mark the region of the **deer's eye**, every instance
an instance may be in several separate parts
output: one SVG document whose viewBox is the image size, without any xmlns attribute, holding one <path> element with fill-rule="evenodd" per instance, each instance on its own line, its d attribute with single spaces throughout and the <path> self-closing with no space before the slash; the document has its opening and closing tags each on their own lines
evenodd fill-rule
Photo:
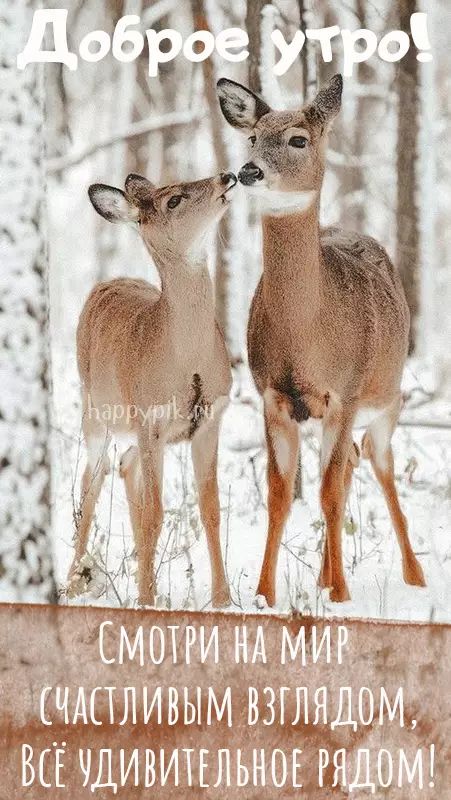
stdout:
<svg viewBox="0 0 451 800">
<path fill-rule="evenodd" d="M 305 148 L 306 145 L 308 141 L 306 137 L 300 136 L 294 136 L 289 139 L 288 145 L 298 148 Z"/>
<path fill-rule="evenodd" d="M 255 135 L 251 135 L 249 138 L 250 143 L 251 141 L 251 146 L 253 147 L 256 141 L 256 137 Z"/>
<path fill-rule="evenodd" d="M 169 209 L 173 209 L 177 207 L 180 203 L 182 199 L 182 195 L 173 195 L 168 201 L 167 206 Z"/>
</svg>

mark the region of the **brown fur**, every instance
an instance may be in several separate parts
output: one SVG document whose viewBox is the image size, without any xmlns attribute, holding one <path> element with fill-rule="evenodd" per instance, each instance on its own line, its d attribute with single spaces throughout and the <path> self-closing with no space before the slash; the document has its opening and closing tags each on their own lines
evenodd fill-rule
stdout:
<svg viewBox="0 0 451 800">
<path fill-rule="evenodd" d="M 334 228 L 319 228 L 319 199 L 324 174 L 328 128 L 340 109 L 342 81 L 337 75 L 311 104 L 296 112 L 262 110 L 251 93 L 233 82 L 222 80 L 218 83 L 221 105 L 228 121 L 234 124 L 235 107 L 241 110 L 235 126 L 251 134 L 251 160 L 239 174 L 245 184 L 262 182 L 268 197 L 274 189 L 289 199 L 297 193 L 308 198 L 304 208 L 286 213 L 274 211 L 263 216 L 263 273 L 252 301 L 248 329 L 249 364 L 257 387 L 264 398 L 268 449 L 269 509 L 268 547 L 258 591 L 272 604 L 275 596 L 275 562 L 269 567 L 268 558 L 276 559 L 282 528 L 288 514 L 296 465 L 297 444 L 272 390 L 285 393 L 291 409 L 291 418 L 297 421 L 312 416 L 323 420 L 323 439 L 321 503 L 326 522 L 326 542 L 319 585 L 331 588 L 331 600 L 342 601 L 349 599 L 342 563 L 341 538 L 345 504 L 356 456 L 352 439 L 352 429 L 358 410 L 371 407 L 380 411 L 379 422 L 369 429 L 379 442 L 377 478 L 381 482 L 400 541 L 405 575 L 408 582 L 424 586 L 424 578 L 409 543 L 405 521 L 400 512 L 390 458 L 390 441 L 399 411 L 400 383 L 408 346 L 409 314 L 401 282 L 385 250 L 372 238 Z M 289 144 L 293 136 L 304 140 L 301 148 Z"/>
<path fill-rule="evenodd" d="M 91 520 L 106 471 L 106 451 L 111 434 L 127 434 L 134 442 L 121 461 L 121 474 L 124 479 L 138 558 L 139 598 L 142 605 L 154 602 L 156 577 L 154 567 L 156 548 L 163 520 L 162 489 L 164 447 L 166 443 L 190 439 L 202 518 L 206 529 L 212 569 L 212 599 L 215 604 L 226 605 L 230 600 L 222 558 L 219 534 L 220 517 L 216 474 L 217 444 L 221 416 L 227 404 L 231 381 L 231 368 L 223 337 L 215 321 L 212 286 L 205 257 L 200 254 L 199 241 L 207 227 L 219 219 L 226 205 L 225 192 L 237 181 L 232 175 L 221 175 L 211 179 L 158 190 L 140 176 L 128 176 L 125 193 L 99 184 L 91 188 L 91 199 L 97 210 L 110 221 L 138 220 L 144 242 L 154 259 L 161 278 L 161 292 L 142 279 L 120 278 L 98 284 L 91 292 L 81 313 L 77 333 L 78 366 L 83 390 L 83 429 L 88 449 L 88 462 L 83 480 L 81 514 L 77 528 L 75 555 L 70 574 L 74 579 L 86 548 Z M 183 200 L 173 210 L 167 206 L 168 199 L 183 195 Z M 112 413 L 115 407 L 124 409 L 124 413 L 113 420 Z"/>
</svg>

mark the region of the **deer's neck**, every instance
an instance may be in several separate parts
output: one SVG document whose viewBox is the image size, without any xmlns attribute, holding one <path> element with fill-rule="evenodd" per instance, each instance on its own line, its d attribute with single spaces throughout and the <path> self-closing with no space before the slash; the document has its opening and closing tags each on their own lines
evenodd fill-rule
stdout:
<svg viewBox="0 0 451 800">
<path fill-rule="evenodd" d="M 179 256 L 173 258 L 164 254 L 158 255 L 154 254 L 154 260 L 161 279 L 162 293 L 161 298 L 167 310 L 168 322 L 175 331 L 180 331 L 183 336 L 190 335 L 194 336 L 197 331 L 202 331 L 205 336 L 214 331 L 215 327 L 214 301 L 212 281 L 210 277 L 206 258 L 193 261 Z"/>
<path fill-rule="evenodd" d="M 321 264 L 319 213 L 319 196 L 310 207 L 300 212 L 279 216 L 264 216 L 262 221 L 263 231 L 263 287 L 265 306 L 269 311 L 273 310 L 281 322 L 292 323 L 313 318 L 317 312 L 320 304 Z"/>
</svg>

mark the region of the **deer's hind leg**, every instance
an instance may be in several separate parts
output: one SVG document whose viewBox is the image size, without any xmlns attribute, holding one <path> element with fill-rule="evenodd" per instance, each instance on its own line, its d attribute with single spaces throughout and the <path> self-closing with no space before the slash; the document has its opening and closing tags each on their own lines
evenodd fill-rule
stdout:
<svg viewBox="0 0 451 800">
<path fill-rule="evenodd" d="M 354 458 L 357 454 L 354 448 L 352 437 L 352 427 L 356 409 L 348 402 L 346 409 L 338 399 L 331 401 L 323 420 L 323 432 L 321 448 L 321 467 L 322 475 L 320 496 L 326 527 L 323 564 L 320 576 L 319 585 L 325 588 L 330 588 L 330 599 L 334 602 L 344 602 L 350 599 L 343 568 L 342 547 L 342 532 L 346 499 L 352 476 Z"/>
<path fill-rule="evenodd" d="M 192 441 L 192 458 L 196 481 L 198 489 L 200 514 L 206 534 L 211 567 L 211 602 L 214 607 L 225 607 L 230 605 L 231 599 L 221 550 L 220 531 L 220 508 L 217 477 L 217 462 L 219 429 L 222 412 L 228 402 L 228 398 L 218 398 L 211 410 L 211 418 L 202 422 Z"/>
<path fill-rule="evenodd" d="M 151 605 L 154 601 L 156 577 L 154 571 L 154 563 L 156 548 L 163 520 L 163 512 L 161 500 L 161 474 L 154 460 L 152 467 L 152 456 L 146 456 L 151 465 L 148 472 L 147 482 L 150 487 L 149 497 L 145 506 L 143 476 L 140 457 L 140 452 L 138 446 L 131 446 L 122 456 L 120 464 L 120 475 L 124 481 L 129 513 L 135 545 L 138 569 L 138 586 L 139 596 L 138 600 L 140 605 Z"/>
<path fill-rule="evenodd" d="M 161 440 L 144 429 L 138 433 L 139 449 L 139 471 L 137 462 L 133 464 L 136 482 L 134 490 L 129 486 L 131 499 L 130 510 L 132 525 L 136 526 L 135 539 L 137 546 L 138 568 L 139 600 L 140 605 L 153 605 L 155 601 L 156 583 L 155 561 L 157 545 L 163 523 L 164 514 L 162 500 L 163 459 L 164 445 Z M 140 499 L 140 489 L 142 485 L 142 491 Z"/>
<path fill-rule="evenodd" d="M 362 455 L 370 460 L 376 477 L 382 489 L 401 551 L 404 581 L 408 584 L 422 587 L 426 585 L 422 568 L 413 551 L 409 538 L 407 520 L 401 509 L 395 481 L 394 461 L 391 440 L 398 419 L 400 404 L 398 398 L 390 407 L 370 425 L 362 440 Z"/>
<path fill-rule="evenodd" d="M 275 390 L 267 389 L 264 394 L 264 406 L 268 464 L 268 530 L 265 553 L 258 587 L 257 595 L 264 597 L 270 607 L 276 604 L 276 574 L 279 550 L 285 524 L 289 514 L 293 499 L 299 444 L 298 424 L 291 416 L 291 400 Z"/>
</svg>

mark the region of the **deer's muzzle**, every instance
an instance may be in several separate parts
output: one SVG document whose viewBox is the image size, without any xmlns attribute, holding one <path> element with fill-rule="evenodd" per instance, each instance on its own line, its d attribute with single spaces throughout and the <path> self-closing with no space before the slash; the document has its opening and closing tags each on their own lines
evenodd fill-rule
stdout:
<svg viewBox="0 0 451 800">
<path fill-rule="evenodd" d="M 264 174 L 262 170 L 253 162 L 247 162 L 241 169 L 238 175 L 238 179 L 243 185 L 250 186 L 254 184 L 255 182 L 260 181 L 264 178 Z"/>
</svg>

